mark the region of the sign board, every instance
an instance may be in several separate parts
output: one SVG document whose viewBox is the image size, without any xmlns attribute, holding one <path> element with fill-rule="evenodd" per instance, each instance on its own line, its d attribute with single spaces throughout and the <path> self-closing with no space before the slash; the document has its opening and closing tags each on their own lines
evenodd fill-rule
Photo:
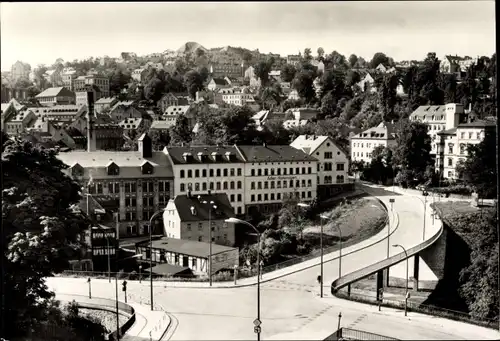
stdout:
<svg viewBox="0 0 500 341">
<path fill-rule="evenodd" d="M 390 198 L 389 201 L 390 203 L 394 203 L 395 201 L 395 199 L 394 198 Z"/>
<path fill-rule="evenodd" d="M 261 325 L 261 321 L 259 319 L 255 319 L 253 322 L 253 323 L 255 327 L 259 327 Z"/>
<path fill-rule="evenodd" d="M 255 328 L 254 326 L 254 333 L 259 334 L 261 331 L 261 327 L 260 326 L 256 326 Z"/>
</svg>

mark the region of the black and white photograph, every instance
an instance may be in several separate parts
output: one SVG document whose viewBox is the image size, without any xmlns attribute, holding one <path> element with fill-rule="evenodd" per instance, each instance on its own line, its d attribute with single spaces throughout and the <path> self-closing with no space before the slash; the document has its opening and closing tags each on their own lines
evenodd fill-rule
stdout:
<svg viewBox="0 0 500 341">
<path fill-rule="evenodd" d="M 495 0 L 435 1 L 11 2 L 0 2 L 2 197 L 0 285 L 0 341 L 327 340 L 500 340 L 499 153 L 498 144 Z"/>
</svg>

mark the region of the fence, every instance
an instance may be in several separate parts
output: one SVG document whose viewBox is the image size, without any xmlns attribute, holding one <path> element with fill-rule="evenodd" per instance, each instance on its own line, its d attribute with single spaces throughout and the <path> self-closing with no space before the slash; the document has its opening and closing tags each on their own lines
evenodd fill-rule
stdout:
<svg viewBox="0 0 500 341">
<path fill-rule="evenodd" d="M 325 341 L 336 340 L 398 340 L 398 339 L 385 336 L 373 333 L 343 327 L 325 339 Z"/>
<path fill-rule="evenodd" d="M 164 312 L 162 317 L 149 332 L 149 338 L 159 341 L 163 338 L 170 324 L 170 318 L 162 306 L 155 303 L 153 303 L 154 309 Z M 128 293 L 127 296 L 133 301 L 140 304 L 149 305 L 151 304 L 149 299 L 141 296 L 138 296 L 134 294 Z M 139 336 L 137 340 L 141 339 Z M 157 338 L 157 334 L 159 335 Z"/>
<path fill-rule="evenodd" d="M 106 311 L 116 312 L 116 306 L 118 302 L 118 309 L 121 314 L 125 313 L 131 316 L 129 318 L 123 325 L 120 326 L 118 331 L 116 330 L 108 335 L 109 340 L 117 340 L 117 332 L 119 332 L 119 335 L 124 335 L 129 328 L 135 323 L 136 318 L 135 314 L 135 310 L 129 305 L 122 302 L 117 301 L 108 299 L 100 298 L 89 298 L 85 296 L 81 295 L 73 295 L 57 294 L 57 301 L 69 301 L 75 300 L 79 307 L 86 308 L 108 310 Z"/>
<path fill-rule="evenodd" d="M 408 311 L 423 313 L 428 315 L 437 316 L 463 322 L 474 324 L 480 326 L 496 329 L 498 325 L 498 319 L 478 318 L 468 313 L 457 311 L 447 309 L 435 306 L 423 304 L 409 300 L 408 299 L 407 306 Z M 367 303 L 375 305 L 379 304 L 383 307 L 388 307 L 400 309 L 404 309 L 405 305 L 405 300 L 392 299 L 384 297 L 381 302 L 376 300 L 375 291 L 372 296 L 358 293 L 353 293 L 351 290 L 350 296 L 347 292 L 337 291 L 335 296 L 363 303 Z"/>
</svg>

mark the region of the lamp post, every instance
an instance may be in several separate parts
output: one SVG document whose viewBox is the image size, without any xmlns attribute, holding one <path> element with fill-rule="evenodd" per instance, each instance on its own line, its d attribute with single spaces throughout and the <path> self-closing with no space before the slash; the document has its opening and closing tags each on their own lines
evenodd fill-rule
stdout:
<svg viewBox="0 0 500 341">
<path fill-rule="evenodd" d="M 213 201 L 208 202 L 206 201 L 201 202 L 206 205 L 207 204 L 209 204 L 209 217 L 208 215 L 209 226 L 209 266 L 208 270 L 209 274 L 209 285 L 212 286 L 212 238 L 211 214 L 212 208 L 217 209 L 217 207 L 214 203 Z"/>
<path fill-rule="evenodd" d="M 424 200 L 420 199 L 422 198 L 417 197 L 423 204 L 424 211 L 423 226 L 423 240 L 425 240 L 425 236 L 426 222 L 426 207 L 428 192 L 424 190 L 423 192 Z"/>
<path fill-rule="evenodd" d="M 164 210 L 163 209 L 154 213 L 151 217 L 149 221 L 149 225 L 150 249 L 150 291 L 151 311 L 155 310 L 154 309 L 153 298 L 153 271 L 152 273 L 153 263 L 152 258 L 153 254 L 152 235 L 152 222 L 157 215 L 161 214 Z"/>
<path fill-rule="evenodd" d="M 142 269 L 142 265 L 139 265 L 139 283 L 141 283 L 141 279 L 142 277 L 141 273 Z"/>
<path fill-rule="evenodd" d="M 323 276 L 324 278 L 323 271 L 323 262 L 324 264 L 323 258 L 324 254 L 323 243 L 323 219 L 329 219 L 324 216 L 320 214 L 320 278 L 319 282 L 320 286 L 320 297 L 323 298 L 323 280 L 324 282 Z M 298 203 L 297 206 L 305 208 L 309 208 L 310 206 L 309 204 L 303 203 Z"/>
<path fill-rule="evenodd" d="M 118 277 L 116 273 L 115 275 L 115 292 L 116 310 L 116 326 L 117 340 L 121 339 L 120 338 L 119 319 L 119 312 L 118 293 Z"/>
<path fill-rule="evenodd" d="M 110 251 L 109 242 L 109 238 L 110 237 L 106 236 L 107 248 L 107 252 L 108 268 L 108 275 L 109 283 L 111 283 L 110 266 Z"/>
<path fill-rule="evenodd" d="M 260 328 L 261 323 L 260 316 L 260 273 L 261 269 L 260 265 L 261 243 L 261 234 L 256 227 L 247 221 L 235 218 L 231 218 L 224 220 L 228 223 L 232 223 L 236 224 L 239 223 L 244 224 L 250 227 L 257 233 L 258 237 L 258 245 L 257 264 L 258 268 L 257 279 L 257 317 L 254 323 L 255 328 L 254 329 L 257 335 L 257 341 L 260 341 L 261 327 Z"/>
<path fill-rule="evenodd" d="M 393 247 L 398 247 L 402 248 L 405 254 L 406 260 L 406 276 L 405 301 L 405 310 L 404 312 L 406 317 L 407 315 L 408 296 L 408 257 L 406 249 L 401 245 L 399 244 L 394 244 Z"/>
</svg>

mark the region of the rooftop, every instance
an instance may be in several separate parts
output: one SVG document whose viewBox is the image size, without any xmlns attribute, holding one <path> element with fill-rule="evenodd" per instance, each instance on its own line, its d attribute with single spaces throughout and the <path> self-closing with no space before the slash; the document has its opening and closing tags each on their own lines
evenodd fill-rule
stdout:
<svg viewBox="0 0 500 341">
<path fill-rule="evenodd" d="M 479 120 L 475 121 L 466 123 L 462 123 L 458 125 L 458 128 L 478 128 L 495 127 L 496 125 L 497 124 L 493 121 L 483 120 Z"/>
<path fill-rule="evenodd" d="M 262 146 L 235 146 L 239 150 L 243 157 L 247 162 L 275 162 L 298 161 L 318 161 L 315 158 L 307 154 L 300 150 L 288 145 L 266 145 Z"/>
<path fill-rule="evenodd" d="M 300 135 L 290 144 L 292 147 L 301 149 L 305 152 L 309 154 L 311 154 L 318 148 L 327 140 L 330 138 L 327 136 L 305 135 Z"/>
<path fill-rule="evenodd" d="M 192 273 L 189 267 L 184 267 L 172 264 L 164 263 L 163 264 L 159 264 L 155 266 L 151 269 L 148 268 L 144 270 L 151 273 L 151 270 L 154 274 L 161 275 L 173 275 L 188 274 Z"/>
<path fill-rule="evenodd" d="M 384 140 L 391 139 L 395 138 L 394 133 L 394 126 L 392 123 L 386 122 L 381 122 L 377 127 L 373 127 L 353 136 L 352 138 L 362 138 L 377 139 Z"/>
<path fill-rule="evenodd" d="M 175 125 L 175 122 L 171 121 L 164 121 L 157 120 L 153 121 L 150 127 L 150 129 L 165 130 L 170 128 Z"/>
<path fill-rule="evenodd" d="M 167 147 L 163 150 L 167 152 L 171 159 L 173 164 L 189 164 L 212 163 L 242 163 L 244 161 L 237 149 L 233 146 L 193 146 L 189 147 Z M 231 155 L 232 159 L 228 159 L 227 155 Z M 217 159 L 213 159 L 215 155 Z"/>
<path fill-rule="evenodd" d="M 181 221 L 189 222 L 192 221 L 209 221 L 209 214 L 208 205 L 203 203 L 205 201 L 208 203 L 212 201 L 217 207 L 217 209 L 212 209 L 211 216 L 211 220 L 218 220 L 227 219 L 234 216 L 234 211 L 229 201 L 227 194 L 223 193 L 219 193 L 215 194 L 206 194 L 187 197 L 187 195 L 177 195 L 173 200 Z M 194 208 L 194 215 L 192 209 L 192 208 Z"/>
<path fill-rule="evenodd" d="M 202 258 L 208 258 L 210 254 L 210 243 L 201 242 L 189 240 L 177 239 L 165 237 L 153 241 L 152 244 L 154 249 L 162 249 L 174 253 L 191 256 Z M 216 254 L 230 251 L 235 250 L 235 248 L 216 244 L 212 242 L 212 255 L 216 255 Z M 144 241 L 142 242 L 136 243 L 136 247 L 140 246 L 144 247 L 149 248 L 149 241 Z"/>
</svg>

